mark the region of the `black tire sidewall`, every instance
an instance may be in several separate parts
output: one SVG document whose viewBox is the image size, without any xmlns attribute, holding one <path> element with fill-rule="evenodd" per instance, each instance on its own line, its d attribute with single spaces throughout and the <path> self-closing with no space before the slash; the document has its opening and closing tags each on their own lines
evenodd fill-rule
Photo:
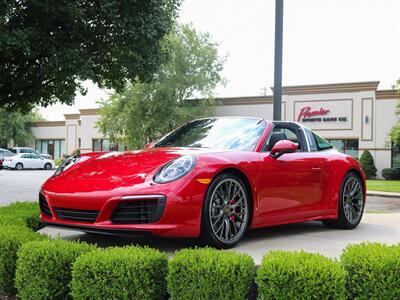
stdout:
<svg viewBox="0 0 400 300">
<path fill-rule="evenodd" d="M 358 226 L 362 219 L 364 211 L 365 205 L 364 186 L 360 178 L 357 174 L 351 172 L 347 174 L 346 175 L 343 180 L 342 183 L 339 196 L 340 197 L 339 202 L 339 208 L 338 212 L 339 214 L 338 218 L 343 227 L 348 229 L 352 229 Z M 363 204 L 360 219 L 355 223 L 349 223 L 347 219 L 344 212 L 344 198 L 343 196 L 344 190 L 346 183 L 349 179 L 350 178 L 355 178 L 359 181 L 362 191 Z"/>
<path fill-rule="evenodd" d="M 15 169 L 18 170 L 22 170 L 23 168 L 23 164 L 22 163 L 18 163 L 15 165 Z M 21 168 L 18 168 L 18 166 L 21 166 Z"/>
<path fill-rule="evenodd" d="M 228 173 L 223 173 L 216 176 L 208 187 L 203 205 L 202 213 L 201 232 L 201 237 L 204 242 L 209 245 L 219 248 L 227 249 L 232 247 L 238 243 L 241 239 L 247 230 L 250 224 L 250 212 L 251 214 L 250 204 L 251 198 L 250 200 L 248 188 L 241 178 L 233 174 L 226 172 Z M 240 237 L 235 241 L 231 243 L 225 243 L 219 240 L 214 234 L 210 224 L 209 215 L 209 207 L 212 195 L 215 189 L 221 181 L 225 180 L 227 179 L 233 179 L 241 184 L 245 192 L 247 200 L 247 204 L 246 225 L 247 228 L 242 232 Z"/>
<path fill-rule="evenodd" d="M 51 170 L 51 164 L 50 163 L 46 163 L 44 166 L 44 169 L 47 170 Z M 47 167 L 50 166 L 49 168 Z"/>
</svg>

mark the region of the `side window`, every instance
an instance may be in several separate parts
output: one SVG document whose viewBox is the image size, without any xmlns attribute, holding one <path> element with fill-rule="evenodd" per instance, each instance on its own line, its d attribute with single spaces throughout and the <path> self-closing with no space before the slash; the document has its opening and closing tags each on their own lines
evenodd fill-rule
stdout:
<svg viewBox="0 0 400 300">
<path fill-rule="evenodd" d="M 307 128 L 304 128 L 305 134 L 306 132 L 308 142 L 310 146 L 310 151 L 313 152 L 318 151 L 318 147 L 313 133 L 312 132 L 312 131 Z"/>
<path fill-rule="evenodd" d="M 34 159 L 39 159 L 41 158 L 37 155 L 33 154 L 31 154 L 31 158 Z"/>
<path fill-rule="evenodd" d="M 300 140 L 297 134 L 292 130 L 287 128 L 283 128 L 278 125 L 273 128 L 272 132 L 269 137 L 263 151 L 271 151 L 271 150 L 275 143 L 276 143 L 281 140 L 285 140 L 283 139 L 289 140 L 299 145 L 299 149 L 301 149 L 300 144 Z"/>
<path fill-rule="evenodd" d="M 314 132 L 314 135 L 317 145 L 319 151 L 321 151 L 333 148 L 333 146 L 331 145 L 325 140 L 316 134 Z"/>
<path fill-rule="evenodd" d="M 31 158 L 29 154 L 25 154 L 21 156 L 21 158 L 26 159 L 30 159 Z"/>
<path fill-rule="evenodd" d="M 281 128 L 277 127 L 273 129 L 273 132 L 280 132 L 285 134 L 287 138 L 287 140 L 289 140 L 295 143 L 299 143 L 298 137 L 297 137 L 296 133 L 291 130 L 286 128 Z"/>
<path fill-rule="evenodd" d="M 20 153 L 30 153 L 29 149 L 20 149 Z"/>
</svg>

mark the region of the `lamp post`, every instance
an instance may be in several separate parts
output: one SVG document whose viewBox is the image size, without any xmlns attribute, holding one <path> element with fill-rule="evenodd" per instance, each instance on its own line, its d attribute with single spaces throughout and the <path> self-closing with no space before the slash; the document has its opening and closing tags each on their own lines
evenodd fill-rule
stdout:
<svg viewBox="0 0 400 300">
<path fill-rule="evenodd" d="M 275 0 L 275 47 L 274 70 L 274 78 L 273 101 L 273 120 L 278 121 L 282 119 L 281 113 L 282 93 L 282 46 L 283 24 L 283 12 L 284 0 Z"/>
</svg>

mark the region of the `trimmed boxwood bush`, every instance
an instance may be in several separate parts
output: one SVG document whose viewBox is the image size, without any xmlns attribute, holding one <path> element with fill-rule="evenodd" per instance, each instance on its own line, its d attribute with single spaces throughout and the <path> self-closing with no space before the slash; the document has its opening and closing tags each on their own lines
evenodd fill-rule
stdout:
<svg viewBox="0 0 400 300">
<path fill-rule="evenodd" d="M 248 255 L 208 248 L 186 249 L 178 251 L 169 263 L 168 286 L 168 291 L 172 299 L 247 299 L 254 273 L 254 263 L 252 258 Z"/>
<path fill-rule="evenodd" d="M 383 177 L 387 180 L 396 180 L 400 179 L 400 171 L 399 169 L 391 168 L 383 168 L 381 174 L 382 172 L 382 177 Z"/>
<path fill-rule="evenodd" d="M 344 251 L 341 257 L 342 263 L 348 274 L 346 285 L 349 299 L 400 299 L 400 245 L 392 246 L 375 243 L 363 243 L 361 244 L 348 246 Z"/>
<path fill-rule="evenodd" d="M 16 290 L 14 286 L 15 272 L 17 256 L 17 252 L 21 245 L 26 242 L 36 240 L 45 239 L 45 236 L 36 233 L 24 226 L 6 225 L 0 225 L 0 295 L 7 295 L 11 296 L 16 294 Z"/>
<path fill-rule="evenodd" d="M 166 293 L 166 279 L 168 267 L 168 259 L 166 255 L 157 250 L 148 248 L 134 247 L 117 247 L 94 251 L 80 256 L 73 265 L 72 278 L 72 293 L 73 299 L 149 299 L 165 299 Z"/>
<path fill-rule="evenodd" d="M 94 246 L 83 243 L 62 240 L 57 238 L 56 240 L 50 240 L 29 242 L 22 245 L 18 253 L 18 255 L 15 284 L 18 291 L 18 297 L 22 299 L 67 299 L 70 292 L 71 272 L 72 265 L 78 256 L 84 253 L 94 250 Z"/>
<path fill-rule="evenodd" d="M 258 286 L 258 299 L 345 299 L 345 283 L 346 273 L 339 263 L 321 255 L 302 252 L 273 251 L 265 255 L 260 266 L 257 271 L 256 282 Z"/>
<path fill-rule="evenodd" d="M 372 155 L 369 150 L 365 150 L 361 155 L 360 159 L 359 161 L 365 173 L 367 179 L 372 179 L 376 177 L 377 168 L 375 166 L 374 160 Z"/>
<path fill-rule="evenodd" d="M 35 231 L 43 227 L 40 221 L 39 217 L 40 213 L 39 204 L 35 202 L 16 202 L 6 206 L 0 207 L 0 225 L 21 225 L 26 226 L 30 228 Z"/>
</svg>

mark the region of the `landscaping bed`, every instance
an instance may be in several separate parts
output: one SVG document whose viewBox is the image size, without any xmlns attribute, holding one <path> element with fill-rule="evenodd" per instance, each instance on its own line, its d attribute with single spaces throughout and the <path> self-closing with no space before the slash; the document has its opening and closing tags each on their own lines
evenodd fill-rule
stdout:
<svg viewBox="0 0 400 300">
<path fill-rule="evenodd" d="M 168 259 L 167 255 L 159 250 L 137 246 L 113 247 L 104 249 L 84 243 L 50 238 L 35 232 L 40 226 L 37 217 L 40 211 L 30 203 L 20 203 L 0 208 L 0 299 L 15 299 L 16 294 L 19 299 L 189 299 L 363 299 L 400 299 L 400 245 L 391 246 L 373 243 L 350 245 L 344 250 L 340 260 L 333 260 L 318 254 L 302 252 L 273 251 L 266 254 L 258 268 L 250 256 L 234 252 L 206 248 L 184 249 L 176 252 L 172 258 Z"/>
</svg>

